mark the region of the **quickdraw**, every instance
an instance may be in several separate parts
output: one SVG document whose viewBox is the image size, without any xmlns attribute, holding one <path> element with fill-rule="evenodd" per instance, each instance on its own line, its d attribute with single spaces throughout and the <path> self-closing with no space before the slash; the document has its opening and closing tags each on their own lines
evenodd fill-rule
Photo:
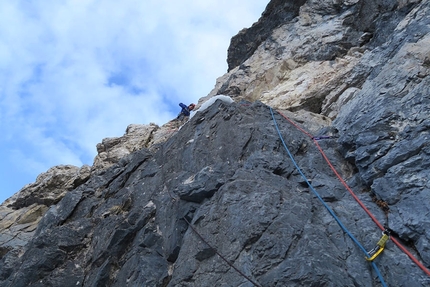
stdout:
<svg viewBox="0 0 430 287">
<path fill-rule="evenodd" d="M 366 260 L 368 261 L 372 261 L 378 256 L 381 254 L 385 247 L 386 242 L 388 241 L 390 237 L 390 233 L 388 230 L 384 230 L 382 233 L 382 237 L 380 239 L 372 250 L 368 251 L 369 257 L 365 257 Z"/>
</svg>

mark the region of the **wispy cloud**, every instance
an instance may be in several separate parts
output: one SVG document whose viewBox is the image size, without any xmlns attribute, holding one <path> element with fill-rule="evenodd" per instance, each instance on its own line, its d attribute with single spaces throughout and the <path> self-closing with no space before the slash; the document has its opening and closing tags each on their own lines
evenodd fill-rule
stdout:
<svg viewBox="0 0 430 287">
<path fill-rule="evenodd" d="M 227 70 L 226 59 L 230 38 L 241 29 L 257 21 L 269 0 L 209 0 L 201 1 L 133 0 L 115 1 L 111 0 L 25 1 L 3 0 L 0 4 L 0 151 L 1 158 L 0 202 L 27 183 L 34 181 L 38 174 L 57 164 L 91 164 L 96 152 L 95 145 L 106 137 L 121 136 L 128 124 L 154 122 L 162 125 L 177 114 L 179 101 L 192 102 L 208 94 L 213 87 L 217 78 Z"/>
</svg>

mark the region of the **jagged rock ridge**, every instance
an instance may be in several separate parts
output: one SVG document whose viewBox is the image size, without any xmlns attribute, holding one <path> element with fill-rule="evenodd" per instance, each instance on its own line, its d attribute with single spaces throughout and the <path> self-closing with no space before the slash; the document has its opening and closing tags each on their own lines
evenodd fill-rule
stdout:
<svg viewBox="0 0 430 287">
<path fill-rule="evenodd" d="M 49 173 L 8 201 L 0 210 L 3 228 L 0 232 L 0 286 L 254 286 L 217 256 L 188 226 L 187 220 L 222 254 L 245 274 L 263 286 L 381 286 L 373 271 L 358 249 L 342 231 L 308 189 L 283 150 L 267 106 L 257 102 L 251 105 L 245 102 L 229 105 L 218 102 L 209 109 L 197 115 L 178 132 L 175 122 L 162 126 L 131 126 L 122 138 L 106 139 L 98 147 L 99 154 L 92 168 L 59 168 L 72 172 L 45 194 L 42 188 Z M 338 138 L 320 142 L 330 159 L 378 220 L 392 229 L 394 234 L 426 267 L 430 269 L 429 172 L 429 108 L 430 2 L 417 0 L 345 1 L 271 1 L 257 24 L 233 37 L 228 59 L 229 72 L 218 79 L 214 90 L 199 103 L 217 94 L 228 94 L 236 100 L 261 101 L 282 111 L 314 134 L 335 134 Z M 336 180 L 310 140 L 277 115 L 278 123 L 298 163 L 325 200 L 362 244 L 370 249 L 380 237 L 380 231 Z M 390 241 L 376 263 L 388 286 L 430 286 L 430 278 Z"/>
</svg>

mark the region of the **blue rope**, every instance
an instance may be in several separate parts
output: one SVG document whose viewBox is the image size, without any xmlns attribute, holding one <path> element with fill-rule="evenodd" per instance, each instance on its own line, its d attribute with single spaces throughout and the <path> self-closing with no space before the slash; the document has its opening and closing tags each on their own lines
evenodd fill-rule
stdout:
<svg viewBox="0 0 430 287">
<path fill-rule="evenodd" d="M 273 111 L 271 107 L 269 107 L 276 129 L 285 149 L 287 152 L 297 170 L 301 175 L 306 182 L 309 187 L 329 212 L 334 218 L 338 224 L 343 230 L 355 243 L 363 252 L 367 256 L 365 257 L 370 257 L 367 251 L 349 231 L 342 223 L 338 217 L 336 216 L 334 212 L 325 202 L 314 188 L 303 173 L 294 159 L 294 158 L 287 146 L 282 136 L 276 121 Z M 388 287 L 387 286 L 379 270 L 374 262 L 372 262 L 372 265 L 383 286 Z"/>
</svg>

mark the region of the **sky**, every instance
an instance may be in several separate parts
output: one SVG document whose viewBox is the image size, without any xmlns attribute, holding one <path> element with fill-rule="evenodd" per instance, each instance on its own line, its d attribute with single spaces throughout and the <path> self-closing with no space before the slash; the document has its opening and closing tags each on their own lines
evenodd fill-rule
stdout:
<svg viewBox="0 0 430 287">
<path fill-rule="evenodd" d="M 175 117 L 180 110 L 178 102 L 189 104 L 208 94 L 213 89 L 217 78 L 227 72 L 227 51 L 231 37 L 258 20 L 269 0 L 70 0 L 1 0 L 0 6 L 0 203 L 17 192 L 27 184 L 35 182 L 37 176 L 55 165 L 70 164 L 80 167 L 85 164 L 92 165 L 96 153 L 96 146 L 103 138 L 123 136 L 128 124 L 148 124 L 152 122 L 161 125 Z"/>
</svg>

